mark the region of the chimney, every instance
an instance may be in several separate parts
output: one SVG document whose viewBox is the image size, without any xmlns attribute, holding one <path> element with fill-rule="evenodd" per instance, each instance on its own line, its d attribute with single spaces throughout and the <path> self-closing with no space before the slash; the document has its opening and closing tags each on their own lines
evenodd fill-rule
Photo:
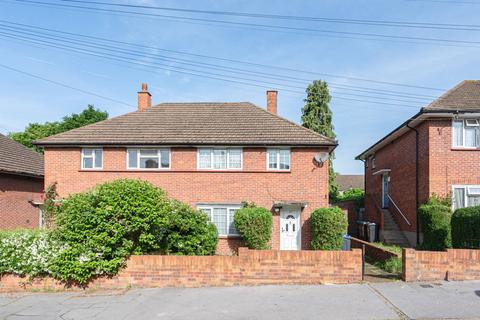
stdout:
<svg viewBox="0 0 480 320">
<path fill-rule="evenodd" d="M 277 96 L 278 92 L 274 90 L 268 90 L 267 93 L 267 111 L 273 114 L 277 114 Z"/>
<path fill-rule="evenodd" d="M 151 95 L 148 91 L 148 86 L 146 83 L 142 83 L 141 91 L 138 92 L 138 111 L 143 111 L 149 109 L 151 106 Z"/>
</svg>

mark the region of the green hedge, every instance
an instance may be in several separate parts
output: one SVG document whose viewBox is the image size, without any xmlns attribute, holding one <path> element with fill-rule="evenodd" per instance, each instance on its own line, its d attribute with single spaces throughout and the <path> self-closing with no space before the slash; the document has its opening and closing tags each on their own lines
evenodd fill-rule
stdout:
<svg viewBox="0 0 480 320">
<path fill-rule="evenodd" d="M 311 245 L 314 250 L 341 250 L 343 243 L 343 236 L 347 233 L 348 223 L 348 219 L 345 213 L 339 207 L 332 207 L 330 208 L 319 208 L 312 212 L 311 219 L 311 230 L 312 238 Z"/>
<path fill-rule="evenodd" d="M 272 214 L 269 210 L 259 207 L 252 206 L 239 209 L 234 216 L 234 220 L 235 226 L 242 238 L 246 246 L 251 249 L 256 249 L 260 250 L 269 249 L 269 243 L 272 233 Z"/>
<path fill-rule="evenodd" d="M 359 208 L 363 208 L 364 206 L 364 201 L 365 197 L 364 190 L 363 190 L 359 188 L 352 188 L 350 189 L 345 191 L 341 194 L 337 194 L 333 199 L 334 204 L 335 203 L 349 201 L 354 201 L 357 207 Z"/>
<path fill-rule="evenodd" d="M 457 209 L 454 213 L 451 220 L 452 236 L 452 243 L 454 248 L 480 248 L 480 205 L 475 207 L 469 207 L 465 208 Z"/>
<path fill-rule="evenodd" d="M 451 211 L 450 207 L 437 203 L 432 204 L 425 204 L 419 207 L 419 220 L 423 235 L 423 242 L 419 247 L 419 249 L 426 250 L 440 251 L 451 247 L 451 230 L 450 225 L 451 215 Z"/>
</svg>

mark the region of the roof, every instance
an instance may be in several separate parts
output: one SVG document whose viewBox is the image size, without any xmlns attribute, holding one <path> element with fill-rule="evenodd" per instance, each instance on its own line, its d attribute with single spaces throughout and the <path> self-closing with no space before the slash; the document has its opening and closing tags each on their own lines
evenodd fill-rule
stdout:
<svg viewBox="0 0 480 320">
<path fill-rule="evenodd" d="M 427 111 L 428 110 L 459 110 L 463 111 L 471 109 L 474 110 L 480 110 L 480 80 L 465 80 L 460 83 L 426 106 L 423 110 Z"/>
<path fill-rule="evenodd" d="M 33 176 L 43 177 L 44 173 L 44 166 L 43 155 L 31 150 L 19 143 L 1 134 L 0 135 L 0 172 L 4 172 L 14 174 Z"/>
<path fill-rule="evenodd" d="M 142 111 L 137 111 L 48 137 L 35 142 L 36 145 L 44 146 L 55 145 L 171 145 L 291 145 L 314 146 L 337 146 L 336 141 L 271 113 L 248 102 L 238 103 L 163 103 Z"/>
<path fill-rule="evenodd" d="M 348 190 L 353 188 L 357 188 L 364 189 L 364 175 L 337 175 L 336 178 L 336 182 L 338 186 L 340 191 L 343 191 Z"/>
<path fill-rule="evenodd" d="M 453 116 L 457 114 L 476 113 L 480 113 L 480 80 L 465 80 L 446 92 L 438 98 L 433 101 L 425 107 L 421 108 L 419 112 L 403 123 L 360 154 L 355 158 L 362 160 L 392 141 L 401 136 L 422 122 L 426 119 L 436 117 L 440 117 L 444 118 L 449 116 Z"/>
</svg>

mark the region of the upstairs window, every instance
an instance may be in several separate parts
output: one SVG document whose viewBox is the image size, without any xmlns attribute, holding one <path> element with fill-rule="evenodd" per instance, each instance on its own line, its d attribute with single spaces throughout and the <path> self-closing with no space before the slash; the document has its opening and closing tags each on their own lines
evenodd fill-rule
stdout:
<svg viewBox="0 0 480 320">
<path fill-rule="evenodd" d="M 268 170 L 283 170 L 287 171 L 290 170 L 291 164 L 291 162 L 290 149 L 268 149 L 267 152 L 267 166 Z"/>
<path fill-rule="evenodd" d="M 103 165 L 103 150 L 100 148 L 82 148 L 82 161 L 81 159 L 82 165 L 82 169 L 93 170 L 95 170 L 102 169 Z"/>
<path fill-rule="evenodd" d="M 217 228 L 218 234 L 222 236 L 238 236 L 239 234 L 235 227 L 234 220 L 234 214 L 242 207 L 239 205 L 202 205 L 197 208 L 201 211 L 207 214 L 212 223 L 214 223 Z"/>
<path fill-rule="evenodd" d="M 148 170 L 163 169 L 170 169 L 170 150 L 166 148 L 160 149 L 128 149 L 127 154 L 127 158 L 128 169 L 144 169 Z"/>
<path fill-rule="evenodd" d="M 452 125 L 453 137 L 453 146 L 463 148 L 480 148 L 480 125 L 478 119 L 465 119 L 463 120 L 454 120 Z"/>
<path fill-rule="evenodd" d="M 201 169 L 222 170 L 226 170 L 230 169 L 233 170 L 242 168 L 242 157 L 243 157 L 241 148 L 198 148 L 198 168 Z"/>
</svg>

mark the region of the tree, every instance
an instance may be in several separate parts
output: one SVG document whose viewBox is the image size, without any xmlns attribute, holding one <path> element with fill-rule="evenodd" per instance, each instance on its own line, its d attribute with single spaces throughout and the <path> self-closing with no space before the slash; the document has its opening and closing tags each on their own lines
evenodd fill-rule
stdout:
<svg viewBox="0 0 480 320">
<path fill-rule="evenodd" d="M 77 128 L 98 122 L 108 118 L 108 112 L 95 109 L 93 105 L 89 105 L 80 114 L 73 114 L 63 117 L 62 121 L 46 122 L 42 124 L 36 123 L 31 123 L 21 132 L 15 132 L 9 133 L 9 137 L 18 142 L 38 152 L 43 153 L 43 149 L 34 146 L 33 141 Z"/>
<path fill-rule="evenodd" d="M 325 81 L 320 80 L 316 80 L 306 88 L 307 96 L 305 100 L 305 104 L 302 110 L 302 124 L 303 126 L 323 135 L 330 138 L 335 138 L 334 127 L 332 121 L 333 114 L 329 106 L 331 99 L 329 92 L 328 85 Z M 334 156 L 332 152 L 329 162 L 329 189 L 330 197 L 334 197 L 338 192 L 338 186 L 336 183 L 336 174 L 333 168 L 333 162 Z"/>
</svg>

